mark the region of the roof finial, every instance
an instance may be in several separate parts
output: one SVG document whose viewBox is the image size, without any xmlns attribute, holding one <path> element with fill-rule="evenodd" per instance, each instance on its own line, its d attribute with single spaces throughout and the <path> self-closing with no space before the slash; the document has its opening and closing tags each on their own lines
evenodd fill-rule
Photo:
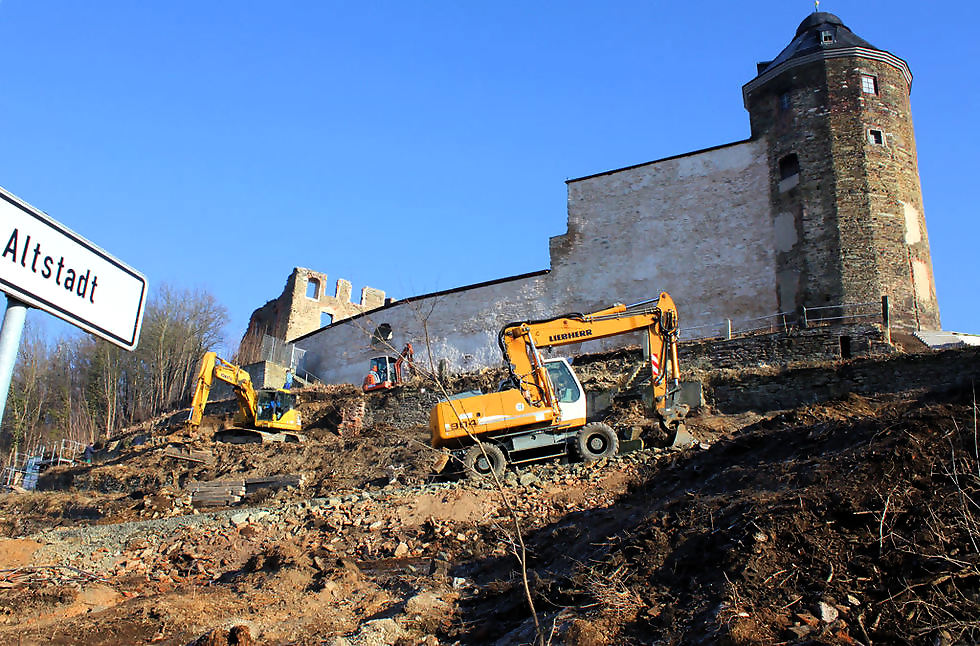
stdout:
<svg viewBox="0 0 980 646">
<path fill-rule="evenodd" d="M 820 4 L 819 0 L 815 0 L 814 5 L 815 3 L 815 12 L 819 12 L 819 4 Z"/>
</svg>

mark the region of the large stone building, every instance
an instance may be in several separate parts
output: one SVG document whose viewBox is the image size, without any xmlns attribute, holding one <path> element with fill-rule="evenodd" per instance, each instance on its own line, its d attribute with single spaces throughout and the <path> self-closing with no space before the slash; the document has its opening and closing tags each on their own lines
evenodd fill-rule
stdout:
<svg viewBox="0 0 980 646">
<path fill-rule="evenodd" d="M 771 61 L 758 64 L 757 75 L 743 87 L 744 104 L 749 113 L 752 135 L 746 140 L 568 181 L 568 232 L 550 239 L 551 269 L 398 301 L 289 340 L 306 351 L 303 368 L 329 383 L 360 382 L 370 358 L 381 351 L 371 339 L 378 326 L 391 326 L 393 346 L 413 342 L 417 360 L 461 371 L 500 363 L 495 333 L 504 323 L 572 311 L 589 312 L 616 302 L 633 303 L 669 290 L 681 310 L 682 328 L 794 312 L 800 308 L 879 302 L 884 295 L 890 297 L 892 326 L 906 330 L 939 329 L 939 317 L 921 197 L 909 99 L 912 77 L 905 61 L 860 39 L 832 13 L 813 13 L 802 22 L 790 44 Z M 565 350 L 568 354 L 636 343 L 638 338 L 623 337 Z"/>
</svg>

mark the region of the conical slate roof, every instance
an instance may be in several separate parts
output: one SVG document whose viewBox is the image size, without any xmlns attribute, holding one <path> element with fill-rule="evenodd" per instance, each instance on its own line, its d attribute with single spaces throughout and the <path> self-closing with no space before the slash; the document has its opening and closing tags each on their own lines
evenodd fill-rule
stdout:
<svg viewBox="0 0 980 646">
<path fill-rule="evenodd" d="M 775 67 L 788 60 L 804 56 L 816 52 L 857 47 L 874 50 L 878 49 L 863 39 L 855 35 L 836 15 L 825 12 L 814 12 L 801 22 L 791 43 L 773 60 L 759 65 L 759 75 Z"/>
<path fill-rule="evenodd" d="M 757 64 L 757 76 L 743 86 L 743 100 L 748 109 L 750 94 L 790 69 L 816 61 L 844 57 L 858 57 L 881 62 L 900 70 L 911 90 L 912 75 L 905 61 L 885 50 L 879 49 L 853 33 L 837 15 L 825 12 L 813 12 L 801 22 L 792 41 L 775 59 Z"/>
</svg>

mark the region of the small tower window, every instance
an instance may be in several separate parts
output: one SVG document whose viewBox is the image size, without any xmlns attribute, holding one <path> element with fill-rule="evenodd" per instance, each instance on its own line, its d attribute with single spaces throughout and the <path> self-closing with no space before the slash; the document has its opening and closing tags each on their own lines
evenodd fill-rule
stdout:
<svg viewBox="0 0 980 646">
<path fill-rule="evenodd" d="M 784 180 L 798 174 L 799 172 L 799 163 L 798 156 L 794 153 L 792 153 L 779 160 L 779 166 L 780 180 Z"/>
<path fill-rule="evenodd" d="M 783 92 L 779 97 L 779 107 L 781 112 L 788 111 L 792 105 L 791 96 L 789 92 Z"/>
<path fill-rule="evenodd" d="M 873 129 L 869 129 L 868 134 L 869 142 L 873 145 L 884 145 L 884 138 L 882 130 Z"/>
<path fill-rule="evenodd" d="M 319 288 L 320 284 L 317 278 L 308 278 L 307 280 L 306 297 L 312 299 L 319 299 Z"/>
<path fill-rule="evenodd" d="M 861 75 L 861 85 L 863 93 L 867 94 L 878 95 L 878 84 L 876 76 L 866 75 Z"/>
<path fill-rule="evenodd" d="M 321 310 L 320 317 L 320 327 L 326 327 L 332 324 L 334 318 L 332 314 L 327 312 L 322 312 Z"/>
<path fill-rule="evenodd" d="M 835 38 L 833 30 L 822 30 L 820 33 L 820 39 L 822 44 L 830 44 L 835 42 Z"/>
</svg>

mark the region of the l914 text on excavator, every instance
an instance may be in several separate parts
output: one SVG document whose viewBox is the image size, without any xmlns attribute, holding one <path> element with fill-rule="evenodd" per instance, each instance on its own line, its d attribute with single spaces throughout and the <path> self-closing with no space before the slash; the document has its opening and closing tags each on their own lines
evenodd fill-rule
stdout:
<svg viewBox="0 0 980 646">
<path fill-rule="evenodd" d="M 621 438 L 611 426 L 599 421 L 590 422 L 585 392 L 569 361 L 563 358 L 544 359 L 539 350 L 644 330 L 655 418 L 673 446 L 685 446 L 694 442 L 683 423 L 689 407 L 676 401 L 680 390 L 677 342 L 678 316 L 675 304 L 665 291 L 658 298 L 628 306 L 620 304 L 589 314 L 571 313 L 548 319 L 515 322 L 505 325 L 497 336 L 510 377 L 497 392 L 452 397 L 431 409 L 429 422 L 432 446 L 444 450 L 444 456 L 457 459 L 472 477 L 502 472 L 508 463 L 518 463 L 571 453 L 582 460 L 592 461 L 617 454 Z"/>
</svg>

